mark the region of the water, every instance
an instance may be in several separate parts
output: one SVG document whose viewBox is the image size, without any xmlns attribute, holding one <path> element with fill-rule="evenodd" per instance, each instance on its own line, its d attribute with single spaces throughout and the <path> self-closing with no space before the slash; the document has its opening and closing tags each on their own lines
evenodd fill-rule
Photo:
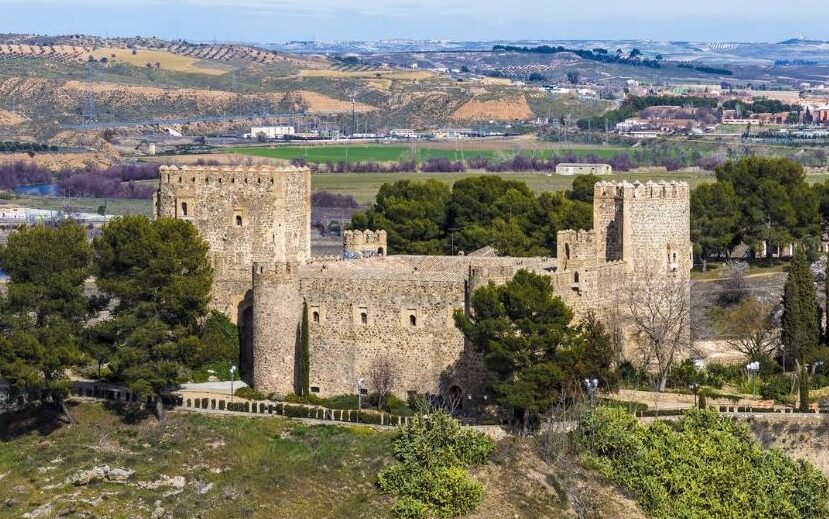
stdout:
<svg viewBox="0 0 829 519">
<path fill-rule="evenodd" d="M 16 187 L 14 192 L 21 194 L 31 196 L 37 196 L 52 197 L 57 196 L 58 190 L 58 183 L 44 183 L 42 184 L 34 184 Z"/>
</svg>

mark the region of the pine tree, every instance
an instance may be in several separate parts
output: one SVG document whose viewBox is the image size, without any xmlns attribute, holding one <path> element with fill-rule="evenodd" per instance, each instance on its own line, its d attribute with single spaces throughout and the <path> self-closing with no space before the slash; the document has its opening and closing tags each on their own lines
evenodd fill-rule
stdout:
<svg viewBox="0 0 829 519">
<path fill-rule="evenodd" d="M 784 288 L 784 294 L 783 298 L 784 310 L 782 320 L 782 336 L 784 359 L 794 360 L 800 373 L 801 381 L 801 395 L 800 402 L 802 411 L 808 404 L 808 384 L 806 380 L 805 364 L 816 351 L 819 343 L 820 333 L 820 309 L 817 298 L 814 279 L 811 273 L 805 250 L 800 246 L 795 252 Z"/>
</svg>

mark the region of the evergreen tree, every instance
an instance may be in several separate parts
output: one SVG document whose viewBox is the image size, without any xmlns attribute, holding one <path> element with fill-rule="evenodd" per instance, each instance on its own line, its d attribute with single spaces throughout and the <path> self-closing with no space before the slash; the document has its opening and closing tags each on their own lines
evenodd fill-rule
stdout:
<svg viewBox="0 0 829 519">
<path fill-rule="evenodd" d="M 820 310 L 814 281 L 806 255 L 805 249 L 798 247 L 792 259 L 791 266 L 784 288 L 783 302 L 784 308 L 782 319 L 782 336 L 784 361 L 789 360 L 795 362 L 801 377 L 801 408 L 808 407 L 808 385 L 806 381 L 806 370 L 805 365 L 817 351 L 820 335 Z"/>
<path fill-rule="evenodd" d="M 110 221 L 93 244 L 98 288 L 116 300 L 111 321 L 102 323 L 104 329 L 99 336 L 109 339 L 112 351 L 110 366 L 114 376 L 127 384 L 132 391 L 143 399 L 155 399 L 155 412 L 160 420 L 165 415 L 160 393 L 180 381 L 184 368 L 193 367 L 203 361 L 202 346 L 197 335 L 199 331 L 198 320 L 206 314 L 212 282 L 212 270 L 207 256 L 208 246 L 190 222 L 167 218 L 152 220 L 142 216 L 127 216 Z"/>
<path fill-rule="evenodd" d="M 580 327 L 572 326 L 573 313 L 558 296 L 554 296 L 548 277 L 521 269 L 510 282 L 500 286 L 491 283 L 475 291 L 472 297 L 472 312 L 470 316 L 459 311 L 455 315 L 455 322 L 468 340 L 483 352 L 485 363 L 496 379 L 493 385 L 499 405 L 514 411 L 521 420 L 526 431 L 534 418 L 547 410 L 554 401 L 580 391 L 582 378 L 599 378 L 604 386 L 611 385 L 613 380 L 610 370 L 613 354 L 611 342 L 604 329 L 595 319 L 589 318 Z"/>
<path fill-rule="evenodd" d="M 55 227 L 44 226 L 24 227 L 10 236 L 6 245 L 0 248 L 0 267 L 9 277 L 7 294 L 0 302 L 0 377 L 9 384 L 12 394 L 41 394 L 44 402 L 52 404 L 72 422 L 65 404 L 65 398 L 70 392 L 70 383 L 65 370 L 81 363 L 85 357 L 80 347 L 83 323 L 88 313 L 88 302 L 84 292 L 84 283 L 90 272 L 90 250 L 85 231 L 78 223 L 67 221 Z"/>
</svg>

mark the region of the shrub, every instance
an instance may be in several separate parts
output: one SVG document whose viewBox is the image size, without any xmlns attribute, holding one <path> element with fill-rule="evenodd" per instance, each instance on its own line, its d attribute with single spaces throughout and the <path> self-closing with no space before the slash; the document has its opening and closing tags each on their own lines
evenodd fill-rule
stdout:
<svg viewBox="0 0 829 519">
<path fill-rule="evenodd" d="M 266 396 L 259 391 L 253 388 L 245 386 L 247 387 L 242 387 L 235 390 L 234 395 L 244 399 L 253 400 L 265 400 Z"/>
<path fill-rule="evenodd" d="M 330 409 L 358 409 L 358 395 L 354 394 L 346 394 L 344 395 L 337 395 L 323 399 L 320 405 Z"/>
<path fill-rule="evenodd" d="M 311 394 L 304 396 L 297 395 L 293 394 L 285 395 L 284 401 L 290 403 L 304 404 L 313 405 L 324 405 L 325 401 L 321 398 L 315 395 Z"/>
<path fill-rule="evenodd" d="M 760 390 L 760 395 L 765 399 L 770 399 L 779 402 L 786 402 L 791 392 L 791 380 L 786 374 L 776 374 L 766 378 L 761 385 Z"/>
<path fill-rule="evenodd" d="M 415 417 L 399 429 L 394 440 L 396 463 L 385 468 L 378 475 L 377 484 L 383 492 L 395 494 L 400 498 L 393 508 L 395 515 L 404 518 L 423 518 L 431 515 L 439 517 L 454 517 L 467 514 L 475 509 L 482 499 L 482 487 L 469 477 L 465 468 L 485 463 L 493 448 L 492 441 L 483 434 L 461 428 L 459 422 L 444 412 L 431 415 Z"/>
<path fill-rule="evenodd" d="M 236 364 L 240 357 L 240 342 L 238 328 L 225 314 L 214 310 L 210 312 L 202 327 L 200 335 L 201 347 L 201 356 L 204 362 L 217 362 L 224 361 L 229 364 Z M 222 375 L 216 373 L 219 377 L 229 375 L 226 369 Z"/>
<path fill-rule="evenodd" d="M 582 454 L 606 476 L 633 494 L 650 517 L 662 518 L 695 517 L 788 518 L 829 518 L 829 480 L 807 462 L 793 460 L 776 450 L 763 450 L 745 426 L 733 422 L 715 411 L 694 409 L 687 411 L 679 421 L 673 424 L 657 421 L 642 427 L 634 417 L 620 409 L 599 407 L 583 417 L 580 423 L 580 443 Z"/>
</svg>

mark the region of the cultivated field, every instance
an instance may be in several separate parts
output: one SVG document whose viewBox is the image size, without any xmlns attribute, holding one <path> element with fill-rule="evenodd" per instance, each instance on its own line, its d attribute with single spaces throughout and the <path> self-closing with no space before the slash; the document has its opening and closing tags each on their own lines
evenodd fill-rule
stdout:
<svg viewBox="0 0 829 519">
<path fill-rule="evenodd" d="M 472 143 L 445 143 L 424 145 L 415 142 L 410 145 L 380 145 L 376 144 L 356 145 L 318 145 L 296 146 L 276 146 L 268 147 L 260 146 L 229 148 L 225 151 L 250 156 L 290 160 L 296 158 L 303 158 L 309 162 L 332 162 L 391 161 L 406 160 L 416 156 L 420 160 L 437 157 L 458 160 L 480 157 L 491 159 L 508 158 L 508 154 L 517 153 L 544 158 L 573 154 L 579 156 L 591 154 L 608 159 L 625 148 L 596 146 L 581 146 L 565 147 L 565 145 L 538 148 L 531 146 L 526 148 L 519 146 L 513 148 L 485 147 Z"/>
<path fill-rule="evenodd" d="M 478 172 L 454 173 L 418 173 L 353 173 L 313 174 L 312 179 L 312 187 L 314 191 L 322 190 L 351 195 L 362 204 L 372 203 L 381 184 L 406 179 L 422 182 L 430 178 L 451 184 L 466 177 L 477 176 L 486 173 Z M 525 182 L 535 193 L 561 191 L 572 188 L 573 177 L 537 172 L 505 172 L 496 174 L 506 179 Z M 607 180 L 619 181 L 624 180 L 645 182 L 649 181 L 670 180 L 684 181 L 693 186 L 712 179 L 712 175 L 701 173 L 671 173 L 657 172 L 649 173 L 616 174 L 607 177 Z"/>
</svg>

